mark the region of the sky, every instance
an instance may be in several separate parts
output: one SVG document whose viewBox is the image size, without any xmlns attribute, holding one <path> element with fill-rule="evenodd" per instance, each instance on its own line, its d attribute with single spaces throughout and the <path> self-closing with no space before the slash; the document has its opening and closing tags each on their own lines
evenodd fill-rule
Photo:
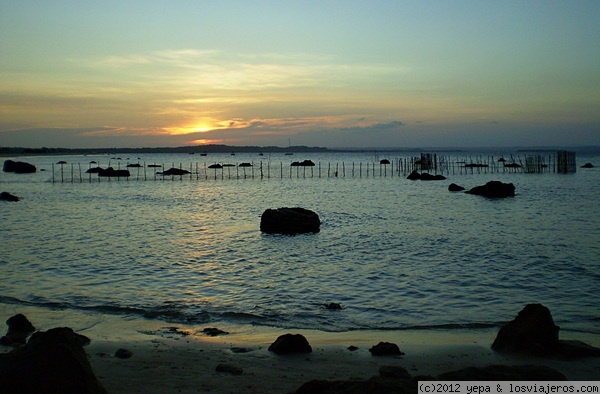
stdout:
<svg viewBox="0 0 600 394">
<path fill-rule="evenodd" d="M 0 0 L 0 146 L 85 148 L 160 147 L 212 144 L 271 146 L 305 145 L 338 148 L 561 146 L 600 146 L 600 0 L 510 0 L 320 1 L 86 0 Z"/>
</svg>

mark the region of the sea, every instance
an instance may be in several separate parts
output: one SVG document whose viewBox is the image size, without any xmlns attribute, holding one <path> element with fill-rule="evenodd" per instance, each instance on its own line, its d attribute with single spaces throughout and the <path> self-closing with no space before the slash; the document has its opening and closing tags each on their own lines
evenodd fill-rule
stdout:
<svg viewBox="0 0 600 394">
<path fill-rule="evenodd" d="M 451 166 L 427 172 L 443 174 L 446 181 L 408 181 L 406 165 L 421 157 L 422 151 L 405 151 L 258 153 L 161 154 L 157 153 L 3 157 L 36 165 L 36 174 L 0 173 L 0 190 L 20 197 L 18 202 L 0 201 L 0 305 L 16 311 L 20 306 L 127 316 L 179 324 L 202 325 L 224 323 L 282 328 L 342 332 L 362 330 L 415 330 L 496 328 L 510 320 L 528 303 L 541 303 L 549 308 L 561 331 L 600 335 L 600 151 L 576 152 L 576 172 L 563 174 L 548 169 L 532 173 L 502 167 L 500 157 L 523 163 L 523 151 L 482 151 L 453 150 L 432 152 L 434 158 Z M 290 236 L 260 233 L 261 214 L 268 208 L 301 207 L 317 212 L 321 221 L 320 232 Z M 516 196 L 498 199 L 447 191 L 451 182 L 469 189 L 493 180 L 515 184 Z M 110 167 L 131 170 L 128 178 L 103 178 L 86 172 L 91 166 Z M 173 166 L 191 173 L 175 177 L 156 174 Z M 310 159 L 316 166 L 290 166 Z M 465 168 L 465 163 L 485 163 L 489 166 Z M 596 168 L 580 168 L 589 161 Z M 217 163 L 231 166 L 208 168 Z"/>
</svg>

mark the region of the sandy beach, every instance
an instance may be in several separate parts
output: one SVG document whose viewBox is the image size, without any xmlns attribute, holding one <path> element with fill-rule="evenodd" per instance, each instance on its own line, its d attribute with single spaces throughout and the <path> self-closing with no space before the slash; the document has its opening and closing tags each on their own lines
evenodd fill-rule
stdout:
<svg viewBox="0 0 600 394">
<path fill-rule="evenodd" d="M 286 330 L 248 325 L 235 326 L 226 324 L 195 326 L 172 325 L 158 320 L 147 320 L 121 316 L 92 314 L 61 310 L 51 311 L 36 308 L 4 307 L 0 319 L 4 322 L 17 309 L 28 317 L 40 331 L 54 327 L 69 326 L 92 340 L 85 349 L 95 374 L 109 393 L 290 393 L 298 389 L 303 383 L 314 379 L 337 380 L 366 379 L 378 375 L 380 366 L 401 366 L 414 376 L 437 374 L 470 366 L 505 365 L 545 365 L 560 371 L 571 380 L 597 380 L 600 376 L 600 357 L 576 360 L 546 359 L 530 357 L 500 355 L 489 348 L 497 333 L 493 330 L 439 330 L 361 331 L 334 333 L 306 330 Z M 303 334 L 314 349 L 312 353 L 300 355 L 278 355 L 266 350 L 277 337 L 288 332 Z M 406 355 L 390 357 L 377 357 L 370 354 L 369 349 L 380 341 L 395 342 Z M 599 347 L 598 338 L 563 332 L 562 338 L 583 340 L 589 344 Z M 202 331 L 207 327 L 216 327 L 230 334 L 211 337 Z M 133 353 L 130 358 L 115 357 L 117 349 L 125 349 Z M 225 365 L 228 372 L 217 372 L 218 365 Z M 10 348 L 0 346 L 0 351 L 7 352 Z M 350 346 L 358 347 L 355 351 L 348 350 Z"/>
</svg>

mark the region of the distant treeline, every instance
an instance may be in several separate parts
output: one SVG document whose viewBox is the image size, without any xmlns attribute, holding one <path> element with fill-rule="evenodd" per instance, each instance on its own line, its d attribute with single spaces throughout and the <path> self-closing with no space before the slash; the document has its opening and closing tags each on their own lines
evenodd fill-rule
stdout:
<svg viewBox="0 0 600 394">
<path fill-rule="evenodd" d="M 330 149 L 322 147 L 294 146 L 287 147 L 269 146 L 233 146 L 212 144 L 212 145 L 174 147 L 114 148 L 46 148 L 0 147 L 0 155 L 82 155 L 105 154 L 128 153 L 136 154 L 151 153 L 185 153 L 189 154 L 202 153 L 221 153 L 262 152 L 266 153 L 271 152 L 322 152 L 335 151 Z"/>
</svg>

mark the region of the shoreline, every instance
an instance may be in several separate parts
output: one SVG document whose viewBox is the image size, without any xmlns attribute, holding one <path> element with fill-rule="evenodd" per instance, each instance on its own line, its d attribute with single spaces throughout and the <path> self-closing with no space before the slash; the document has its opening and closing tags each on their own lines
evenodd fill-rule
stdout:
<svg viewBox="0 0 600 394">
<path fill-rule="evenodd" d="M 35 307 L 0 304 L 0 322 L 17 313 L 23 313 L 41 332 L 56 327 L 69 327 L 91 339 L 91 343 L 84 348 L 96 376 L 109 393 L 184 393 L 201 392 L 224 393 L 283 393 L 294 392 L 304 383 L 314 379 L 333 380 L 365 380 L 377 375 L 381 366 L 396 366 L 404 368 L 413 376 L 434 375 L 471 366 L 506 365 L 534 365 L 551 367 L 562 373 L 570 380 L 597 380 L 600 375 L 600 357 L 571 360 L 497 354 L 490 347 L 497 333 L 495 329 L 454 329 L 328 332 L 298 329 L 293 330 L 249 325 L 233 325 L 225 322 L 191 326 L 119 315 L 108 315 L 65 310 L 51 310 Z M 277 355 L 267 350 L 279 335 L 298 332 L 306 337 L 313 349 L 312 353 L 297 355 Z M 395 342 L 406 355 L 400 356 L 375 357 L 368 350 L 380 341 Z M 563 332 L 561 339 L 578 339 L 594 346 L 600 345 L 600 336 L 573 332 Z M 243 370 L 239 375 L 215 371 L 219 363 Z M 216 327 L 230 334 L 211 337 L 201 331 L 207 327 Z M 133 353 L 132 358 L 122 359 L 115 356 L 117 349 L 125 349 Z M 0 346 L 0 352 L 8 352 L 12 348 Z M 356 346 L 358 350 L 350 351 L 348 346 Z M 6 325 L 0 331 L 3 336 L 7 329 Z"/>
</svg>

